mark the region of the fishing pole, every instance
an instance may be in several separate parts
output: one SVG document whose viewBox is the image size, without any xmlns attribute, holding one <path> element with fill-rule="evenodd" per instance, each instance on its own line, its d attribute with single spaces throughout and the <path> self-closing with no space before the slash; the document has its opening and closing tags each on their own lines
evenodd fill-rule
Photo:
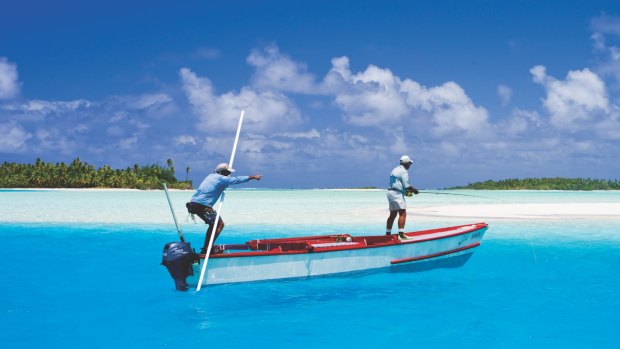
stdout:
<svg viewBox="0 0 620 349">
<path fill-rule="evenodd" d="M 501 200 L 496 198 L 486 197 L 475 195 L 468 194 L 448 193 L 444 193 L 429 191 L 422 191 L 422 190 L 418 192 L 424 194 L 444 195 L 463 196 L 479 198 L 494 200 Z"/>
</svg>

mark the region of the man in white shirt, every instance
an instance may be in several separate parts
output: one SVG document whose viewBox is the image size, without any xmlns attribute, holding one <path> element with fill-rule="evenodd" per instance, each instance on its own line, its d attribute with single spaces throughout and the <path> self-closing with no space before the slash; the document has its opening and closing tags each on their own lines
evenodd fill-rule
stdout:
<svg viewBox="0 0 620 349">
<path fill-rule="evenodd" d="M 406 221 L 406 202 L 404 196 L 411 196 L 411 193 L 418 195 L 419 191 L 409 183 L 409 177 L 407 171 L 413 163 L 409 156 L 403 155 L 400 159 L 400 165 L 393 169 L 390 175 L 390 182 L 387 193 L 387 197 L 389 205 L 390 214 L 387 220 L 386 235 L 391 235 L 391 230 L 395 219 L 397 215 L 399 216 L 398 223 L 398 228 L 399 238 L 404 239 L 408 239 L 404 234 L 404 228 Z"/>
</svg>

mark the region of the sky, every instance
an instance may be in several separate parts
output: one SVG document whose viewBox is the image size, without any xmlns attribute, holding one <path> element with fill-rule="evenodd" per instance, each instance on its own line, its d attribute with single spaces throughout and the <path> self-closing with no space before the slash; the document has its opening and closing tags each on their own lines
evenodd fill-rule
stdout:
<svg viewBox="0 0 620 349">
<path fill-rule="evenodd" d="M 620 1 L 414 1 L 144 1 L 0 0 L 0 161 L 32 163 L 37 157 L 49 162 L 69 162 L 78 157 L 91 164 L 125 168 L 136 163 L 165 165 L 172 158 L 180 180 L 188 175 L 197 184 L 220 163 L 229 161 L 241 109 L 246 111 L 234 164 L 238 175 L 263 174 L 263 180 L 251 186 L 270 188 L 324 188 L 387 187 L 390 172 L 403 154 L 415 161 L 409 172 L 412 183 L 419 188 L 443 188 L 492 179 L 544 177 L 620 178 Z"/>
</svg>

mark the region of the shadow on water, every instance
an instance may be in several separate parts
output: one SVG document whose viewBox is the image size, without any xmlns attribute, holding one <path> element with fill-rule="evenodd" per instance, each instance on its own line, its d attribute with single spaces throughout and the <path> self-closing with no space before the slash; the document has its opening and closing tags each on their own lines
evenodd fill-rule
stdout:
<svg viewBox="0 0 620 349">
<path fill-rule="evenodd" d="M 427 271 L 440 268 L 460 268 L 469 260 L 473 253 L 473 252 L 448 258 L 426 261 L 415 263 L 408 263 L 397 265 L 391 267 L 390 272 L 394 273 L 411 272 Z"/>
</svg>

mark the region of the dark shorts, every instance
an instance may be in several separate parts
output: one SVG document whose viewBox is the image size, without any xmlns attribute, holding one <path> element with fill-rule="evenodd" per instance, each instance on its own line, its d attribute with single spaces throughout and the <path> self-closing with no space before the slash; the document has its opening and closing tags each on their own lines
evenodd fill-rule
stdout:
<svg viewBox="0 0 620 349">
<path fill-rule="evenodd" d="M 201 218 L 206 224 L 210 225 L 214 224 L 217 214 L 216 210 L 209 206 L 207 206 L 194 202 L 187 202 L 186 206 L 190 214 L 194 214 Z M 222 217 L 220 215 L 220 221 L 222 221 Z"/>
</svg>

